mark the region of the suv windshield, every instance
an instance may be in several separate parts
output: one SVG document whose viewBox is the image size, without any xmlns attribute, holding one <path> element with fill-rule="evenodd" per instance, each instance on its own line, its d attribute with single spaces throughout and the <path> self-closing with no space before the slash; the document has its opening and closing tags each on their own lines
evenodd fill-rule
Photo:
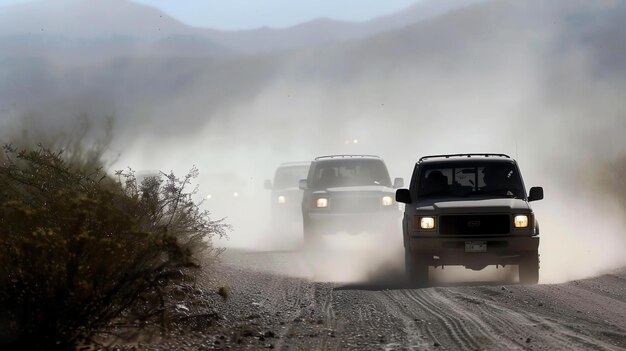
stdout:
<svg viewBox="0 0 626 351">
<path fill-rule="evenodd" d="M 274 179 L 274 188 L 278 189 L 293 188 L 298 188 L 298 184 L 300 179 L 304 179 L 307 177 L 309 166 L 307 165 L 302 165 L 300 166 L 291 166 L 281 167 L 277 169 Z"/>
<path fill-rule="evenodd" d="M 324 188 L 348 186 L 359 186 L 374 185 L 391 186 L 389 175 L 386 166 L 381 160 L 371 159 L 347 159 L 343 160 L 335 160 L 324 162 L 318 162 L 309 180 L 311 188 Z"/>
<path fill-rule="evenodd" d="M 491 162 L 487 163 L 450 163 L 427 165 L 422 167 L 418 185 L 418 197 L 454 197 L 487 196 L 515 198 L 525 198 L 524 189 L 517 168 L 512 163 L 502 163 Z"/>
</svg>

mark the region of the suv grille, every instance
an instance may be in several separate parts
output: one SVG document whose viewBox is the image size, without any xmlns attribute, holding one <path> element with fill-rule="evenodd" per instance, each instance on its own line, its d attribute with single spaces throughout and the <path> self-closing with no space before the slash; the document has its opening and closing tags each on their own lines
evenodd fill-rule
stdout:
<svg viewBox="0 0 626 351">
<path fill-rule="evenodd" d="M 446 235 L 454 235 L 458 234 L 465 235 L 477 235 L 488 234 L 486 235 L 507 234 L 510 232 L 511 221 L 509 215 L 503 214 L 501 215 L 446 215 L 440 216 L 439 223 L 440 229 L 440 233 Z"/>
<path fill-rule="evenodd" d="M 331 209 L 333 212 L 346 213 L 375 212 L 380 211 L 381 207 L 380 203 L 380 198 L 376 197 L 332 197 L 330 201 L 331 201 Z"/>
</svg>

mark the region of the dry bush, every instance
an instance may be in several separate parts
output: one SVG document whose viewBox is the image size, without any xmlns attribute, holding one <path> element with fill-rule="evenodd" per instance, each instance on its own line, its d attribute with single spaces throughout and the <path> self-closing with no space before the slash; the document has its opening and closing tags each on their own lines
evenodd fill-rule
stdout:
<svg viewBox="0 0 626 351">
<path fill-rule="evenodd" d="M 134 321 L 144 321 L 162 311 L 167 295 L 162 292 L 181 274 L 191 274 L 200 267 L 197 258 L 200 251 L 211 251 L 210 237 L 225 234 L 227 226 L 220 221 L 213 221 L 192 200 L 193 191 L 186 191 L 190 181 L 197 173 L 193 170 L 181 180 L 172 174 L 148 178 L 139 184 L 131 171 L 118 173 L 112 177 L 103 172 L 98 161 L 101 153 L 81 154 L 78 147 L 68 154 L 41 146 L 34 147 L 5 146 L 0 165 L 0 349 L 74 349 L 77 343 L 89 340 L 102 328 L 121 318 Z"/>
</svg>

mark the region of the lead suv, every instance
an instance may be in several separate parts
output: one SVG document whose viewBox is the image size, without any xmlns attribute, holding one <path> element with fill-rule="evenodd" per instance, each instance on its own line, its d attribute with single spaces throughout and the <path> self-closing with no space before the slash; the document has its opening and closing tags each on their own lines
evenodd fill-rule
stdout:
<svg viewBox="0 0 626 351">
<path fill-rule="evenodd" d="M 307 179 L 300 180 L 300 188 L 304 190 L 302 203 L 303 233 L 305 245 L 317 243 L 320 235 L 331 234 L 341 231 L 356 233 L 364 231 L 372 231 L 377 232 L 390 230 L 398 223 L 400 214 L 398 205 L 394 199 L 394 188 L 403 187 L 403 178 L 396 178 L 392 186 L 387 168 L 382 159 L 376 156 L 364 155 L 334 155 L 318 157 L 311 163 Z"/>
<path fill-rule="evenodd" d="M 516 161 L 504 154 L 458 154 L 422 157 L 415 166 L 409 189 L 397 189 L 396 200 L 406 204 L 402 223 L 404 240 L 406 269 L 410 280 L 417 285 L 427 285 L 429 266 L 462 265 L 470 269 L 479 270 L 489 265 L 519 265 L 519 282 L 527 284 L 537 284 L 539 275 L 539 227 L 529 202 L 543 199 L 543 190 L 540 186 L 531 188 L 528 196 Z"/>
</svg>

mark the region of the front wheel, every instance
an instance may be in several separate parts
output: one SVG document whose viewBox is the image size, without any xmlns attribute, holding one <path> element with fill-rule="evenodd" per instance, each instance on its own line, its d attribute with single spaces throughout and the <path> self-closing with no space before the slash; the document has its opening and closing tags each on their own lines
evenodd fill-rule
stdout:
<svg viewBox="0 0 626 351">
<path fill-rule="evenodd" d="M 423 287 L 428 286 L 429 281 L 428 268 L 429 267 L 428 262 L 424 258 L 417 254 L 405 248 L 405 269 L 408 280 L 411 286 L 418 287 Z"/>
<path fill-rule="evenodd" d="M 521 284 L 537 284 L 539 279 L 539 256 L 537 251 L 525 254 L 521 257 L 519 265 L 519 280 Z"/>
</svg>

